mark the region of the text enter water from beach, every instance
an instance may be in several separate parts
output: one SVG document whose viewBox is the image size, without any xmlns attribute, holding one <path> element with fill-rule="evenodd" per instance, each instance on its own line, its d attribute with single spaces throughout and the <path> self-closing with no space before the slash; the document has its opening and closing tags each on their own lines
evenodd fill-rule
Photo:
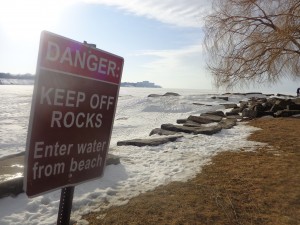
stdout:
<svg viewBox="0 0 300 225">
<path fill-rule="evenodd" d="M 72 172 L 85 170 L 92 169 L 96 167 L 101 167 L 102 163 L 102 159 L 101 154 L 104 150 L 107 144 L 106 141 L 101 142 L 101 141 L 94 140 L 93 142 L 89 143 L 83 143 L 75 145 L 73 144 L 60 144 L 57 142 L 53 145 L 45 145 L 44 142 L 36 142 L 34 152 L 34 159 L 39 159 L 44 158 L 65 156 L 66 155 L 70 155 L 71 151 L 75 149 L 78 155 L 94 153 L 96 152 L 99 153 L 98 156 L 90 159 L 76 161 L 72 156 L 69 171 L 69 177 L 72 177 Z M 65 167 L 66 167 L 64 162 L 59 162 L 52 164 L 43 165 L 39 165 L 39 162 L 35 162 L 33 169 L 34 179 L 41 179 L 44 177 L 50 177 L 48 176 L 63 174 L 65 171 Z"/>
</svg>

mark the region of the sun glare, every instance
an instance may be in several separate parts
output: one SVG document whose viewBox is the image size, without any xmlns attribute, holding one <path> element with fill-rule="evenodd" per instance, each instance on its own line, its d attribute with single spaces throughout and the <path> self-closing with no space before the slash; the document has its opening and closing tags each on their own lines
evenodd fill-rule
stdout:
<svg viewBox="0 0 300 225">
<path fill-rule="evenodd" d="M 0 14 L 0 28 L 4 34 L 13 39 L 28 38 L 35 36 L 43 30 L 51 28 L 57 23 L 62 12 L 68 1 L 50 0 L 7 0 L 1 3 Z"/>
</svg>

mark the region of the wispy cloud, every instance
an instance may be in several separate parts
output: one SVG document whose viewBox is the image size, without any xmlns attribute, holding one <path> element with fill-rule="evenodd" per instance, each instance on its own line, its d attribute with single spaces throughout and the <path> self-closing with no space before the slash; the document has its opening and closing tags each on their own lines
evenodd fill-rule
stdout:
<svg viewBox="0 0 300 225">
<path fill-rule="evenodd" d="M 205 69 L 205 63 L 203 55 L 203 46 L 201 45 L 201 41 L 200 41 L 194 45 L 186 46 L 179 49 L 163 50 L 148 50 L 136 53 L 135 56 L 142 57 L 153 57 L 152 60 L 144 64 L 140 65 L 144 69 L 142 73 L 145 77 L 149 77 L 153 81 L 158 82 L 164 87 L 170 87 L 171 82 L 174 87 L 199 88 L 206 89 L 211 86 L 211 80 L 207 73 Z"/>
<path fill-rule="evenodd" d="M 155 19 L 159 21 L 177 26 L 186 27 L 199 27 L 203 25 L 203 16 L 209 11 L 210 5 L 210 0 L 205 1 L 203 0 L 153 0 L 89 0 L 82 0 L 87 3 L 103 4 L 118 7 L 118 8 L 134 14 L 140 16 L 144 16 L 148 18 Z"/>
</svg>

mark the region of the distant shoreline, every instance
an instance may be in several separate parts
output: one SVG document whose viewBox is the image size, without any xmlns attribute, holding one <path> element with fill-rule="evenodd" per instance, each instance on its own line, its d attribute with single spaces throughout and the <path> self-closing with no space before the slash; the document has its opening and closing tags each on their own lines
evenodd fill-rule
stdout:
<svg viewBox="0 0 300 225">
<path fill-rule="evenodd" d="M 35 79 L 36 78 L 32 75 L 19 75 L 15 76 L 11 75 L 4 75 L 0 73 L 0 85 L 34 85 Z M 161 86 L 157 85 L 154 83 L 147 81 L 143 81 L 141 82 L 122 82 L 120 86 L 122 87 L 126 87 L 149 88 L 162 88 Z"/>
</svg>

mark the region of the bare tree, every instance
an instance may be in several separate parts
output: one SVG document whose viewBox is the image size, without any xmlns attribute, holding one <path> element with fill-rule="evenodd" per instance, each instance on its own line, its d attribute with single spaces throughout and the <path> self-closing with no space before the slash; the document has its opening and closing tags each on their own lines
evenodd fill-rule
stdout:
<svg viewBox="0 0 300 225">
<path fill-rule="evenodd" d="M 213 75 L 217 87 L 223 86 L 230 88 L 236 85 L 247 85 L 251 83 L 274 83 L 284 76 L 292 78 L 300 78 L 300 0 L 214 0 L 212 13 L 207 17 L 205 25 L 205 46 L 209 54 L 208 66 Z"/>
</svg>

